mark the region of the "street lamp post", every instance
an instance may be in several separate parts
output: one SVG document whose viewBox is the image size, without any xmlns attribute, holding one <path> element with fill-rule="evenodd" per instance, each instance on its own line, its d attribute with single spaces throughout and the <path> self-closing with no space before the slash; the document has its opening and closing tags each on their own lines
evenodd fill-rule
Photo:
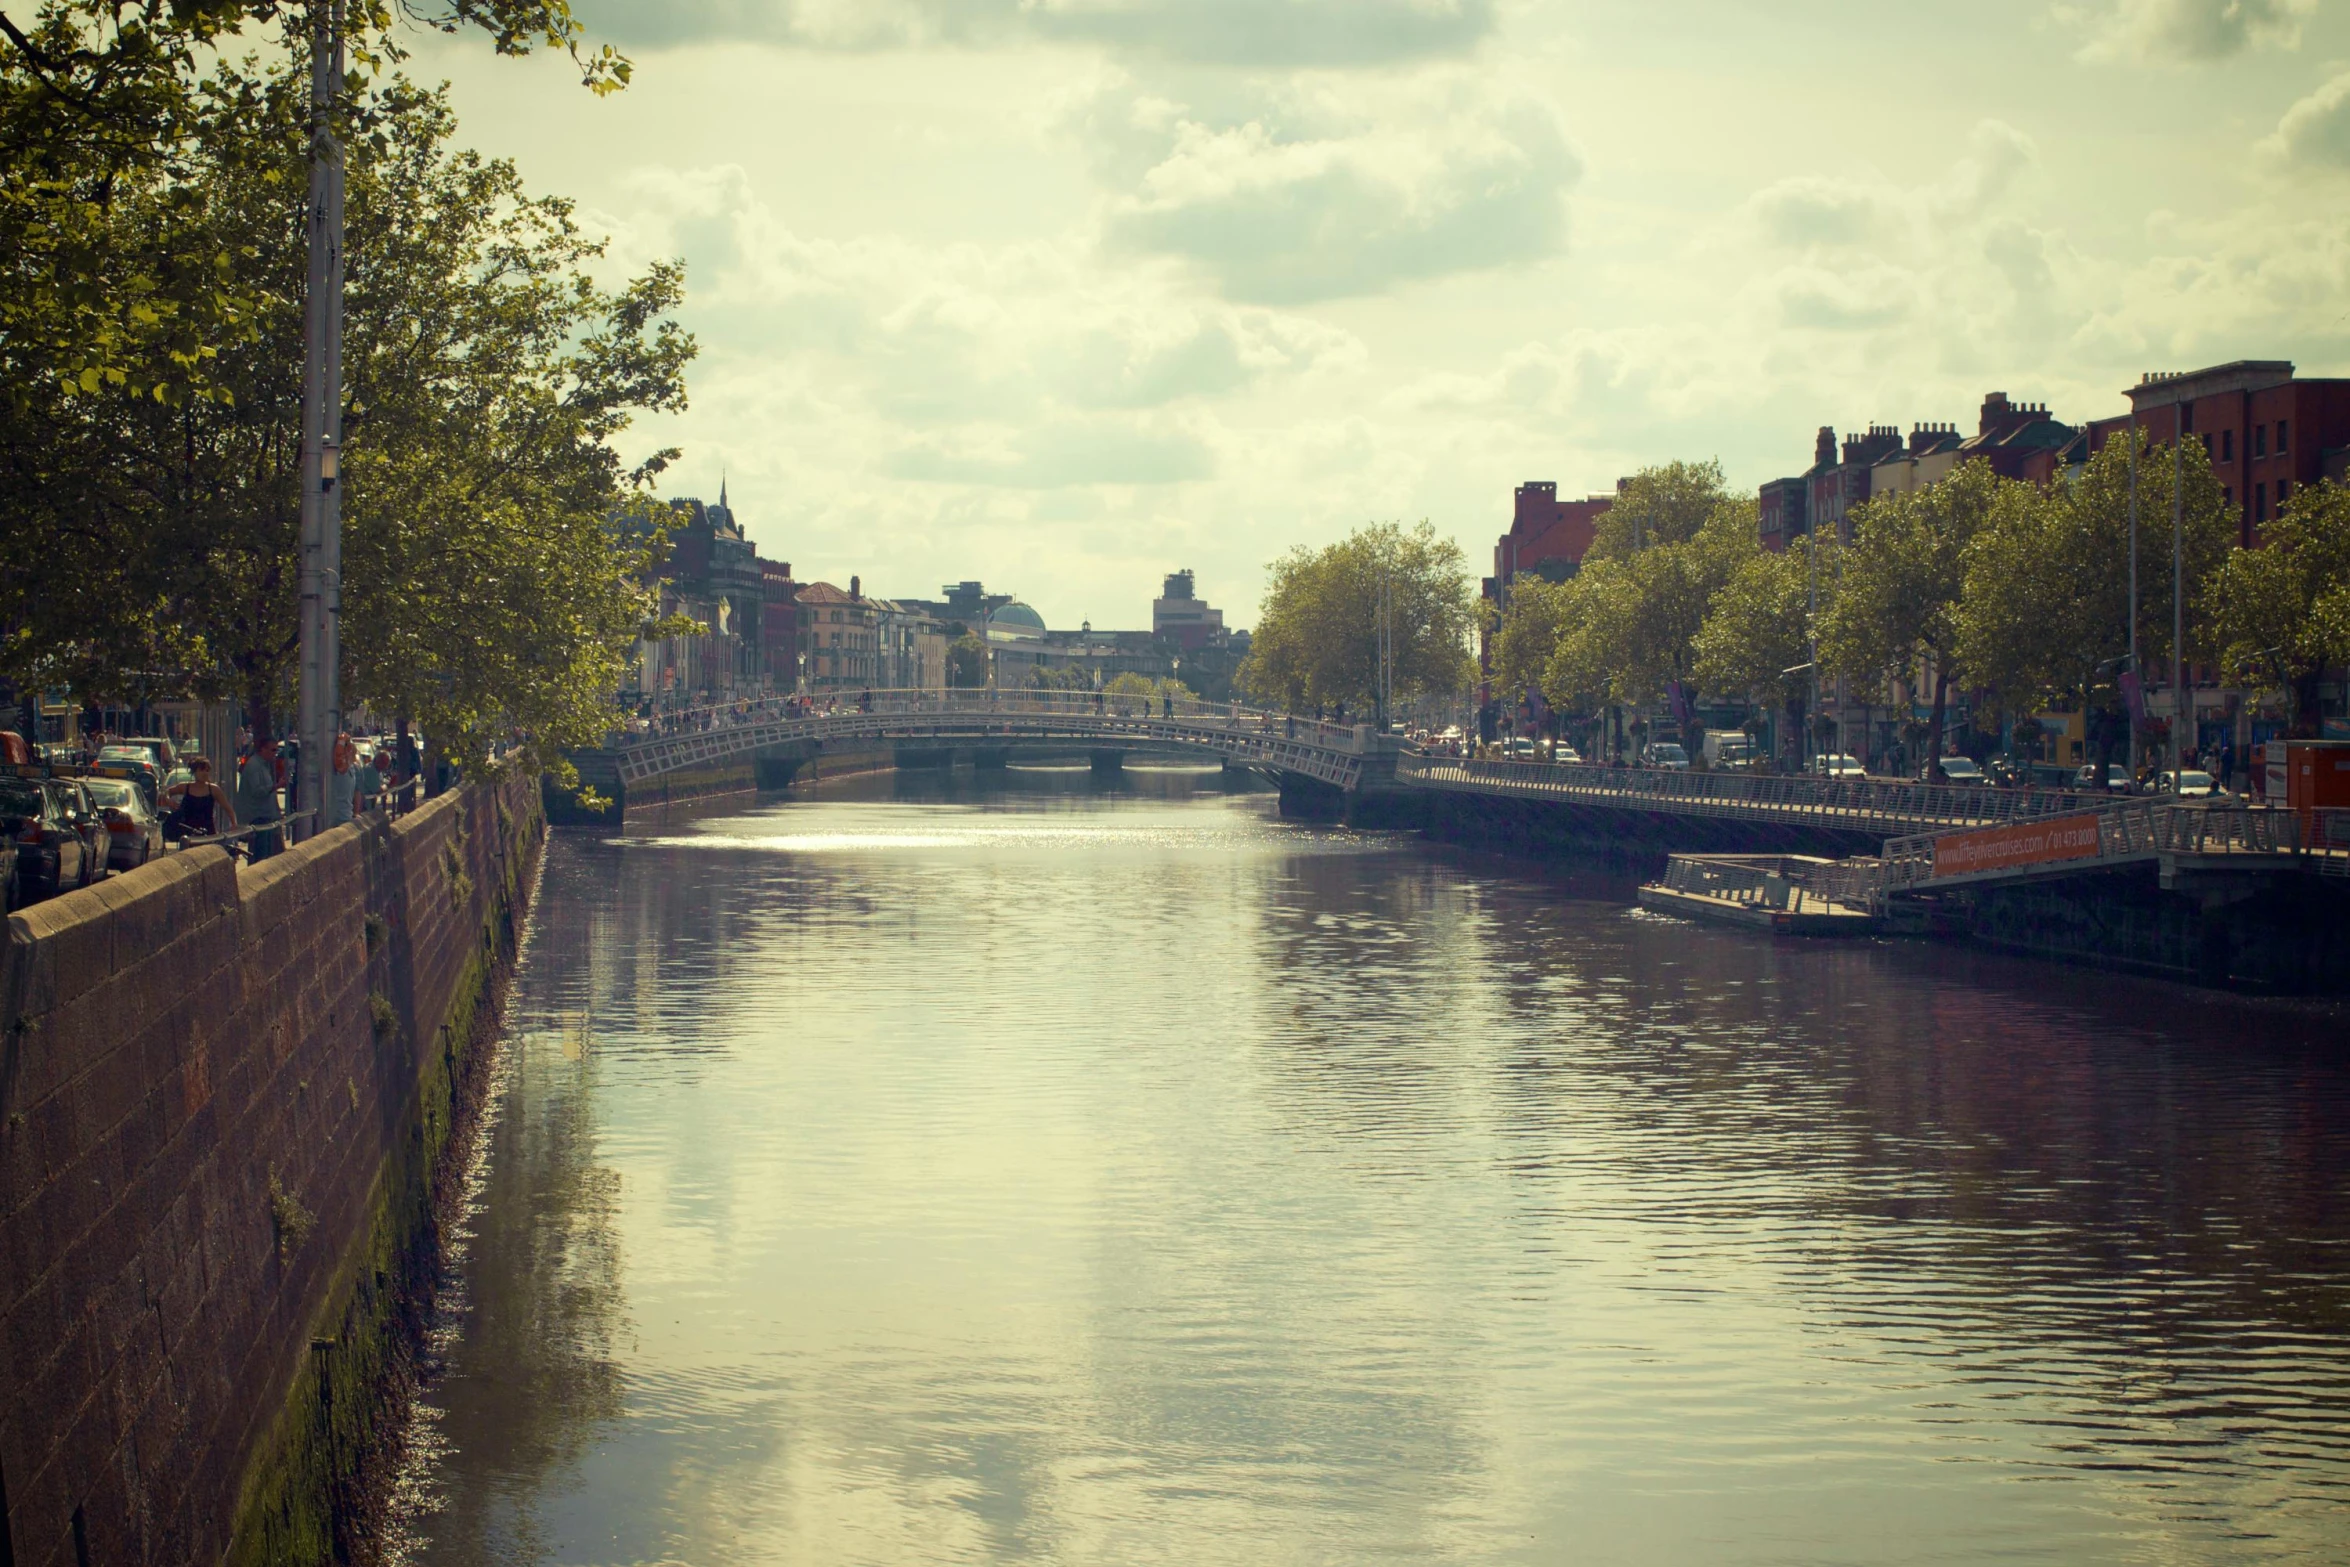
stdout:
<svg viewBox="0 0 2350 1567">
<path fill-rule="evenodd" d="M 2170 758 L 2174 797 L 2178 794 L 2182 781 L 2185 728 L 2193 712 L 2184 681 L 2183 636 L 2183 502 L 2184 454 L 2188 404 L 2182 401 L 2175 421 L 2173 518 L 2174 524 L 2173 553 L 2174 578 L 2173 589 L 2174 630 L 2173 649 L 2173 729 Z"/>
<path fill-rule="evenodd" d="M 340 556 L 339 471 L 342 396 L 340 366 L 344 272 L 344 163 L 330 119 L 343 72 L 344 0 L 313 0 L 304 381 L 302 402 L 299 600 L 299 732 L 301 743 L 295 809 L 313 832 L 323 828 L 335 739 L 341 728 L 339 677 Z"/>
<path fill-rule="evenodd" d="M 2138 657 L 2138 546 L 2139 500 L 2138 478 L 2139 434 L 2134 398 L 2129 418 L 2128 489 L 2128 528 L 2129 532 L 2127 666 L 2133 679 L 2140 682 L 2142 710 L 2142 679 Z M 2137 717 L 2128 714 L 2128 704 L 2124 702 L 2125 715 L 2128 719 L 2128 768 L 2134 781 L 2140 761 Z"/>
</svg>

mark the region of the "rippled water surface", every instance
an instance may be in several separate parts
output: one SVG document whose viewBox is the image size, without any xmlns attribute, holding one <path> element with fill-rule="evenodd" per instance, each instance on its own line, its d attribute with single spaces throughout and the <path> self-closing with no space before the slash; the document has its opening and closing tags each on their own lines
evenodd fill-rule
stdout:
<svg viewBox="0 0 2350 1567">
<path fill-rule="evenodd" d="M 2340 1020 L 2033 964 L 1907 944 L 1779 944 L 1641 914 L 1620 884 L 1575 883 L 1397 839 L 1279 822 L 1269 800 L 1162 773 L 1098 791 L 1083 774 L 1014 773 L 1007 785 L 883 780 L 554 840 L 523 971 L 455 1326 L 422 1425 L 424 1511 L 409 1521 L 419 1563 L 2174 1563 L 2350 1560 L 2350 1083 Z"/>
</svg>

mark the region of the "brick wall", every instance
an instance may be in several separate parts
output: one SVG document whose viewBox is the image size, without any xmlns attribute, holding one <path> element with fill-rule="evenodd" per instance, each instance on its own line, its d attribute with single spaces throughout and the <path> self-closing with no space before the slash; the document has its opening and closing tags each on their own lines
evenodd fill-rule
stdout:
<svg viewBox="0 0 2350 1567">
<path fill-rule="evenodd" d="M 1 1565 L 16 1566 L 326 1559 L 336 1525 L 328 1492 L 370 1437 L 368 1399 L 431 1233 L 430 1185 L 480 998 L 510 948 L 541 832 L 536 788 L 517 782 L 446 795 L 400 821 L 353 823 L 256 867 L 241 868 L 216 849 L 186 853 L 11 916 L 0 964 L 0 1334 Z"/>
</svg>

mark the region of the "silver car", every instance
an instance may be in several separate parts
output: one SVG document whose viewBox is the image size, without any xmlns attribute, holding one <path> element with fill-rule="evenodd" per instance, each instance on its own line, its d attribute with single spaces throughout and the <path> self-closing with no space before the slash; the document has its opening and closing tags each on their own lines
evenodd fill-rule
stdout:
<svg viewBox="0 0 2350 1567">
<path fill-rule="evenodd" d="M 106 778 L 89 778 L 83 783 L 106 825 L 109 839 L 107 865 L 115 871 L 134 869 L 164 852 L 162 823 L 148 803 L 144 791 L 131 781 Z"/>
</svg>

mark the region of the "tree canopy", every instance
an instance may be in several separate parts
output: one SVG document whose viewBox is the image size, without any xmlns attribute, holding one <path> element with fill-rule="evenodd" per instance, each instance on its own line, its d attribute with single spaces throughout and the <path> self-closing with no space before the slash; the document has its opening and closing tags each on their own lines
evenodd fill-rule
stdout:
<svg viewBox="0 0 2350 1567">
<path fill-rule="evenodd" d="M 1295 709 L 1311 704 L 1341 704 L 1361 710 L 1376 708 L 1379 696 L 1379 646 L 1383 581 L 1393 648 L 1392 686 L 1399 699 L 1462 690 L 1474 677 L 1466 643 L 1474 623 L 1472 592 L 1459 547 L 1423 521 L 1411 529 L 1394 522 L 1371 525 L 1319 550 L 1300 546 L 1270 565 L 1271 581 L 1247 659 L 1236 682 L 1257 701 Z"/>
<path fill-rule="evenodd" d="M 397 81 L 351 98 L 343 130 L 349 158 L 344 573 L 346 694 L 386 716 L 413 716 L 460 758 L 479 759 L 492 740 L 518 735 L 536 753 L 598 739 L 621 664 L 652 607 L 642 582 L 662 542 L 648 487 L 668 453 L 625 469 L 610 444 L 636 413 L 679 408 L 692 344 L 667 318 L 682 284 L 673 264 L 609 289 L 593 278 L 602 246 L 579 232 L 566 202 L 529 195 L 511 166 L 453 150 L 446 102 Z M 0 581 L 0 677 L 103 697 L 239 696 L 262 727 L 289 697 L 295 644 L 305 96 L 299 70 L 248 64 L 220 68 L 193 98 L 202 133 L 178 177 L 126 176 L 106 213 L 122 265 L 134 268 L 187 232 L 231 255 L 230 287 L 253 304 L 242 332 L 209 360 L 217 398 L 136 396 L 134 376 L 91 392 L 49 383 L 0 411 L 1 517 L 55 569 Z"/>
<path fill-rule="evenodd" d="M 211 72 L 218 57 L 273 38 L 290 57 L 308 58 L 307 29 L 319 0 L 32 0 L 0 6 L 0 394 L 19 400 L 43 382 L 94 394 L 104 387 L 168 399 L 225 396 L 210 374 L 214 354 L 248 332 L 258 301 L 197 210 L 195 176 L 209 155 Z M 591 47 L 567 0 L 346 0 L 345 27 L 355 68 L 347 90 L 399 58 L 405 23 L 485 36 L 500 54 L 525 54 L 542 47 L 568 50 L 591 89 L 607 93 L 627 83 L 631 63 L 609 46 Z M 118 249 L 121 198 L 160 191 L 168 198 L 144 220 L 184 228 L 126 254 Z M 298 208 L 305 189 L 299 182 L 281 195 Z"/>
<path fill-rule="evenodd" d="M 2031 711 L 2055 701 L 2119 710 L 2118 678 L 2129 651 L 2129 439 L 2109 440 L 2072 482 L 1995 507 L 1968 553 L 1962 599 L 1957 611 L 1958 653 L 1972 683 L 1997 693 L 2014 709 Z M 2139 446 L 2139 655 L 2144 669 L 2166 677 L 2171 657 L 2173 449 Z M 2190 658 L 2209 656 L 2201 631 L 2209 589 L 2236 536 L 2231 508 L 2199 443 L 2189 440 L 2183 453 L 2186 604 Z"/>
<path fill-rule="evenodd" d="M 2224 670 L 2256 687 L 2281 686 L 2292 700 L 2294 718 L 2305 725 L 2317 714 L 2317 687 L 2328 667 L 2350 663 L 2350 489 L 2323 483 L 2300 488 L 2277 517 L 2262 527 L 2261 548 L 2228 552 L 2210 584 L 2211 637 Z"/>
</svg>

